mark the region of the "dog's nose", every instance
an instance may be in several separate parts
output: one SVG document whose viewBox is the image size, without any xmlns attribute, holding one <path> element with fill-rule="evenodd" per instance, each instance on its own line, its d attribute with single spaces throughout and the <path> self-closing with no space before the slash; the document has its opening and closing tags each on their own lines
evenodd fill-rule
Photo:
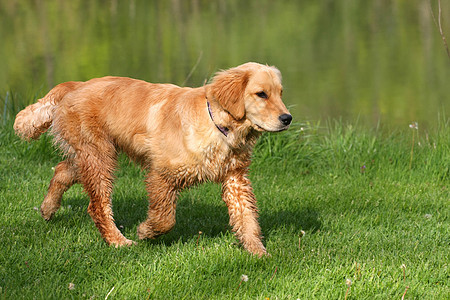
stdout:
<svg viewBox="0 0 450 300">
<path fill-rule="evenodd" d="M 279 118 L 280 122 L 285 126 L 287 126 L 291 123 L 292 119 L 292 116 L 289 114 L 282 114 L 284 115 L 280 115 Z"/>
</svg>

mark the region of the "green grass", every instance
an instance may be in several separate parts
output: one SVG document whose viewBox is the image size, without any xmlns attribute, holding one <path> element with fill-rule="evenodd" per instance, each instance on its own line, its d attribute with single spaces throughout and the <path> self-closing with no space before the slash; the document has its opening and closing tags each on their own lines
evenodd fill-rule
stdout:
<svg viewBox="0 0 450 300">
<path fill-rule="evenodd" d="M 226 207 L 220 198 L 220 186 L 207 184 L 183 192 L 178 201 L 177 224 L 172 232 L 154 241 L 140 241 L 133 247 L 116 249 L 105 244 L 86 211 L 89 200 L 78 185 L 65 194 L 62 207 L 51 222 L 45 222 L 36 210 L 40 205 L 52 175 L 52 168 L 60 159 L 47 135 L 32 143 L 21 142 L 13 133 L 10 120 L 5 120 L 0 133 L 0 299 L 106 299 L 159 299 L 344 299 L 348 290 L 347 299 L 400 299 L 408 286 L 405 299 L 449 299 L 449 234 L 450 124 L 443 119 L 436 128 L 416 131 L 413 161 L 410 169 L 412 130 L 366 129 L 357 125 L 332 122 L 323 125 L 295 126 L 283 134 L 265 134 L 256 148 L 251 173 L 251 177 L 260 208 L 260 221 L 270 257 L 259 259 L 243 251 L 230 231 Z M 145 219 L 147 204 L 142 172 L 122 157 L 113 199 L 116 222 L 127 237 L 137 240 L 136 226 Z M 302 230 L 306 232 L 299 247 L 299 236 Z M 248 275 L 248 282 L 241 282 L 241 274 Z M 345 279 L 353 282 L 349 290 Z"/>
</svg>

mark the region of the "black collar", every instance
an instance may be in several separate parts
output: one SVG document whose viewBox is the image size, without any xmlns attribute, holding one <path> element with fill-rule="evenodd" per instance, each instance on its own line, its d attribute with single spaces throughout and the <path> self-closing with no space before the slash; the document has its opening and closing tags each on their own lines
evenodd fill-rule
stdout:
<svg viewBox="0 0 450 300">
<path fill-rule="evenodd" d="M 212 121 L 215 125 L 216 127 L 221 133 L 227 137 L 227 136 L 229 132 L 229 128 L 221 126 L 215 123 L 214 120 L 210 106 L 209 100 L 208 102 L 207 100 L 207 104 L 209 115 Z"/>
</svg>

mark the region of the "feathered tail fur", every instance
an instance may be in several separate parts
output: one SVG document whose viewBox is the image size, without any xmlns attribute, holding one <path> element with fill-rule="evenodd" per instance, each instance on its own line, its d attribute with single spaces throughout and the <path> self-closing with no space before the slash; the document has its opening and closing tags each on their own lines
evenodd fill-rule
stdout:
<svg viewBox="0 0 450 300">
<path fill-rule="evenodd" d="M 14 125 L 14 129 L 16 134 L 23 139 L 27 140 L 32 139 L 36 139 L 52 125 L 54 109 L 67 93 L 68 93 L 79 87 L 83 82 L 66 82 L 56 86 L 43 98 L 39 99 L 37 103 L 28 106 L 17 114 Z"/>
</svg>

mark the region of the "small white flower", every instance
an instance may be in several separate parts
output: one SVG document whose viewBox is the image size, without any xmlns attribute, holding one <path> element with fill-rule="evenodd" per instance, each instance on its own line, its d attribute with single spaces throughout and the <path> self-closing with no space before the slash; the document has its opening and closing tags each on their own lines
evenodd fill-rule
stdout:
<svg viewBox="0 0 450 300">
<path fill-rule="evenodd" d="M 409 126 L 411 129 L 415 129 L 418 130 L 418 123 L 416 122 L 414 122 L 409 125 Z"/>
<path fill-rule="evenodd" d="M 70 284 L 69 282 L 68 289 L 70 290 L 74 290 L 75 288 L 75 284 L 71 282 Z"/>
<path fill-rule="evenodd" d="M 346 284 L 349 288 L 350 287 L 352 283 L 351 279 L 346 279 Z"/>
<path fill-rule="evenodd" d="M 241 281 L 247 282 L 248 280 L 248 276 L 243 274 L 242 276 L 241 274 Z"/>
<path fill-rule="evenodd" d="M 302 237 L 306 234 L 305 231 L 301 230 L 300 233 L 301 237 Z"/>
<path fill-rule="evenodd" d="M 423 216 L 427 219 L 431 219 L 432 215 L 430 214 L 426 214 Z"/>
</svg>

